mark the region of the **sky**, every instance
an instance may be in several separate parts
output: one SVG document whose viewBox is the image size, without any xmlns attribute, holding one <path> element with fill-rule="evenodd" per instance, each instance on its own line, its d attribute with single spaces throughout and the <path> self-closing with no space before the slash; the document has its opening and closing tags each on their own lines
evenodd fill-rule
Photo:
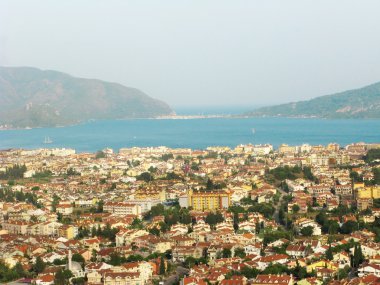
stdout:
<svg viewBox="0 0 380 285">
<path fill-rule="evenodd" d="M 360 87 L 380 81 L 380 0 L 259 0 L 87 0 L 0 0 L 0 66 L 30 66 L 61 71 L 83 78 L 94 78 L 115 82 L 140 89 L 152 97 L 163 100 L 173 107 L 212 106 L 237 106 L 252 107 L 297 101 Z"/>
</svg>

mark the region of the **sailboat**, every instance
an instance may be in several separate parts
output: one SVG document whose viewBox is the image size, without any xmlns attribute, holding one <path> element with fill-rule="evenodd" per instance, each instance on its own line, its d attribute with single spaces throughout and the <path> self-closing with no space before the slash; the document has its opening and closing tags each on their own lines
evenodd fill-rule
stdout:
<svg viewBox="0 0 380 285">
<path fill-rule="evenodd" d="M 45 144 L 50 144 L 54 142 L 49 138 L 51 137 L 46 136 L 43 142 Z"/>
</svg>

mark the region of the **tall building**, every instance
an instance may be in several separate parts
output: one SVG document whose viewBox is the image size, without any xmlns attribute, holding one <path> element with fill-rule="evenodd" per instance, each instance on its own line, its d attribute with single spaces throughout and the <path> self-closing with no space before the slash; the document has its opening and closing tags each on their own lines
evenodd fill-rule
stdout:
<svg viewBox="0 0 380 285">
<path fill-rule="evenodd" d="M 191 207 L 195 210 L 201 211 L 205 211 L 209 210 L 213 211 L 230 207 L 231 201 L 231 196 L 229 192 L 222 190 L 213 190 L 209 191 L 203 190 L 189 190 L 187 194 L 179 198 L 179 202 L 181 207 Z"/>
</svg>

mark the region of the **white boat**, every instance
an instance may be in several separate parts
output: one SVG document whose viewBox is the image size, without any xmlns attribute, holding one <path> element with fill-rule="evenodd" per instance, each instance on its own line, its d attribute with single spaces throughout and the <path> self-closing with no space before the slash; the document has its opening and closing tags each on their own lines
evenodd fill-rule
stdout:
<svg viewBox="0 0 380 285">
<path fill-rule="evenodd" d="M 255 134 L 256 131 L 255 128 L 252 128 L 251 130 L 253 135 L 254 134 Z"/>
<path fill-rule="evenodd" d="M 47 136 L 47 138 L 46 136 L 43 142 L 45 144 L 50 144 L 54 142 L 50 139 L 51 138 Z"/>
</svg>

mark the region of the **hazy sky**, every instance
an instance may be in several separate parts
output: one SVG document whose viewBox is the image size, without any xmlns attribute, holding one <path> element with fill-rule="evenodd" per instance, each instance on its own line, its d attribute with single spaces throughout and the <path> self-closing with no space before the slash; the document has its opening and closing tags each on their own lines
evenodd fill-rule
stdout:
<svg viewBox="0 0 380 285">
<path fill-rule="evenodd" d="M 380 0 L 374 0 L 277 0 L 214 0 L 138 0 L 132 1 L 98 0 L 0 0 L 0 65 L 13 66 L 30 66 L 66 72 L 75 76 L 107 80 L 138 88 L 153 97 L 164 100 L 174 107 L 188 105 L 261 105 L 300 100 L 363 86 L 380 80 Z"/>
</svg>

